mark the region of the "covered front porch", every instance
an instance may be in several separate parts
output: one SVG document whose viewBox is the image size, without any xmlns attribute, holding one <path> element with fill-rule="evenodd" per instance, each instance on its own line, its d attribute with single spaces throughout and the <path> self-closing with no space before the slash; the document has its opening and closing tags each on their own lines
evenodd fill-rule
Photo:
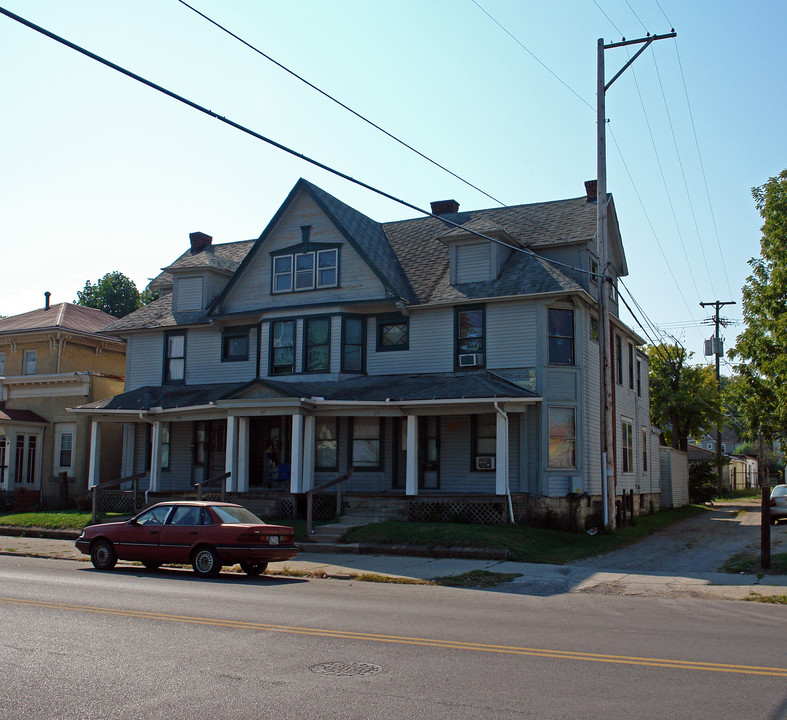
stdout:
<svg viewBox="0 0 787 720">
<path fill-rule="evenodd" d="M 97 477 L 102 423 L 123 422 L 123 477 L 146 472 L 148 493 L 184 492 L 212 477 L 227 473 L 225 491 L 239 496 L 267 494 L 301 496 L 353 468 L 353 474 L 344 484 L 346 494 L 411 498 L 421 495 L 503 496 L 528 492 L 536 470 L 540 398 L 532 392 L 484 372 L 451 375 L 372 378 L 320 383 L 293 383 L 258 381 L 241 387 L 211 386 L 174 389 L 147 388 L 75 410 L 93 414 L 90 487 Z"/>
</svg>

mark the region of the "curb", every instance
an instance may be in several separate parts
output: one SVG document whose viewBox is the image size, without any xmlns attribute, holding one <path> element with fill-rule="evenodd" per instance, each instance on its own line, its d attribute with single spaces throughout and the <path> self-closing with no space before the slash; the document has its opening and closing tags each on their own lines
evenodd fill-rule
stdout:
<svg viewBox="0 0 787 720">
<path fill-rule="evenodd" d="M 407 556 L 425 557 L 440 559 L 461 559 L 504 560 L 508 559 L 508 550 L 496 548 L 483 548 L 436 546 L 396 545 L 368 544 L 358 544 L 357 550 L 348 548 L 347 552 L 357 552 L 361 554 Z M 341 545 L 337 545 L 337 551 L 341 551 Z"/>
<path fill-rule="evenodd" d="M 6 536 L 69 540 L 75 540 L 81 535 L 81 531 L 70 530 L 66 529 L 58 530 L 34 527 L 0 526 L 0 535 Z"/>
</svg>

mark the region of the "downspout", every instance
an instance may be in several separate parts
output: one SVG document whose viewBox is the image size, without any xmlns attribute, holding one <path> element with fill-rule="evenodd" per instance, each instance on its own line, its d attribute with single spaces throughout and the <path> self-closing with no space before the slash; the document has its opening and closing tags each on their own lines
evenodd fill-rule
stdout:
<svg viewBox="0 0 787 720">
<path fill-rule="evenodd" d="M 508 501 L 510 520 L 513 525 L 515 523 L 513 507 L 509 479 L 509 471 L 508 464 L 506 461 L 506 493 Z M 494 401 L 495 410 L 506 420 L 506 427 L 508 427 L 508 414 L 500 408 L 498 401 Z"/>
<path fill-rule="evenodd" d="M 140 419 L 148 424 L 153 425 L 153 421 L 150 421 L 146 416 L 149 411 L 140 410 L 139 415 Z M 150 480 L 150 473 L 152 473 L 152 466 L 149 472 L 148 488 L 145 492 L 145 503 L 147 507 L 149 504 Z"/>
</svg>

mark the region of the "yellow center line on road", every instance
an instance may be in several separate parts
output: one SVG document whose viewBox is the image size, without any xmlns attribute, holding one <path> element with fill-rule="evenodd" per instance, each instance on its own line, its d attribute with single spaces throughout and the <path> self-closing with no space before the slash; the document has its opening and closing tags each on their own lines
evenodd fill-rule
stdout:
<svg viewBox="0 0 787 720">
<path fill-rule="evenodd" d="M 81 605 L 76 605 L 0 597 L 0 603 L 5 604 L 134 618 L 249 630 L 277 632 L 342 639 L 432 647 L 459 650 L 593 662 L 701 671 L 769 676 L 787 678 L 787 668 L 756 666 L 606 654 L 478 643 L 426 638 L 399 636 L 281 625 L 243 621 L 238 621 Z"/>
</svg>

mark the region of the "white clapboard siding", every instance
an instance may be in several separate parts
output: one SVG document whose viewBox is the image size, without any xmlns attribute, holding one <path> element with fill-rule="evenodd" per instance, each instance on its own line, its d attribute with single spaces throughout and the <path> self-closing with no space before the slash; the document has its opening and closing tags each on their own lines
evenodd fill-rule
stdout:
<svg viewBox="0 0 787 720">
<path fill-rule="evenodd" d="M 504 368 L 531 367 L 537 365 L 537 307 L 535 303 L 513 302 L 509 303 L 491 303 L 486 306 L 486 366 L 490 368 Z"/>
<path fill-rule="evenodd" d="M 160 385 L 162 381 L 164 342 L 164 332 L 146 334 L 133 334 L 128 337 L 127 346 L 126 391 L 149 385 Z"/>
<path fill-rule="evenodd" d="M 222 333 L 218 328 L 190 328 L 187 335 L 186 352 L 186 372 L 187 384 L 228 383 L 250 381 L 256 376 L 256 365 L 257 327 L 252 327 L 249 331 L 249 355 L 247 360 L 243 361 L 222 362 Z"/>
<path fill-rule="evenodd" d="M 203 288 L 204 280 L 202 276 L 196 277 L 186 277 L 176 278 L 174 284 L 173 310 L 179 312 L 195 310 L 199 310 L 203 308 Z"/>
<path fill-rule="evenodd" d="M 453 372 L 454 368 L 453 343 L 454 324 L 454 312 L 452 307 L 426 309 L 425 311 L 411 312 L 409 322 L 409 350 L 376 352 L 376 318 L 370 317 L 367 323 L 367 374 L 372 375 L 403 373 Z"/>
<path fill-rule="evenodd" d="M 305 192 L 301 192 L 252 259 L 242 276 L 222 304 L 223 312 L 236 312 L 261 308 L 286 308 L 295 304 L 338 302 L 372 298 L 376 299 L 385 297 L 384 285 L 362 258 Z M 310 243 L 340 243 L 339 260 L 339 287 L 308 291 L 272 294 L 272 265 L 270 252 L 300 244 L 302 240 L 301 226 L 311 225 Z"/>
<path fill-rule="evenodd" d="M 466 245 L 460 245 L 455 248 L 456 268 L 456 284 L 491 280 L 491 252 L 490 247 L 491 243 L 485 242 Z"/>
</svg>

